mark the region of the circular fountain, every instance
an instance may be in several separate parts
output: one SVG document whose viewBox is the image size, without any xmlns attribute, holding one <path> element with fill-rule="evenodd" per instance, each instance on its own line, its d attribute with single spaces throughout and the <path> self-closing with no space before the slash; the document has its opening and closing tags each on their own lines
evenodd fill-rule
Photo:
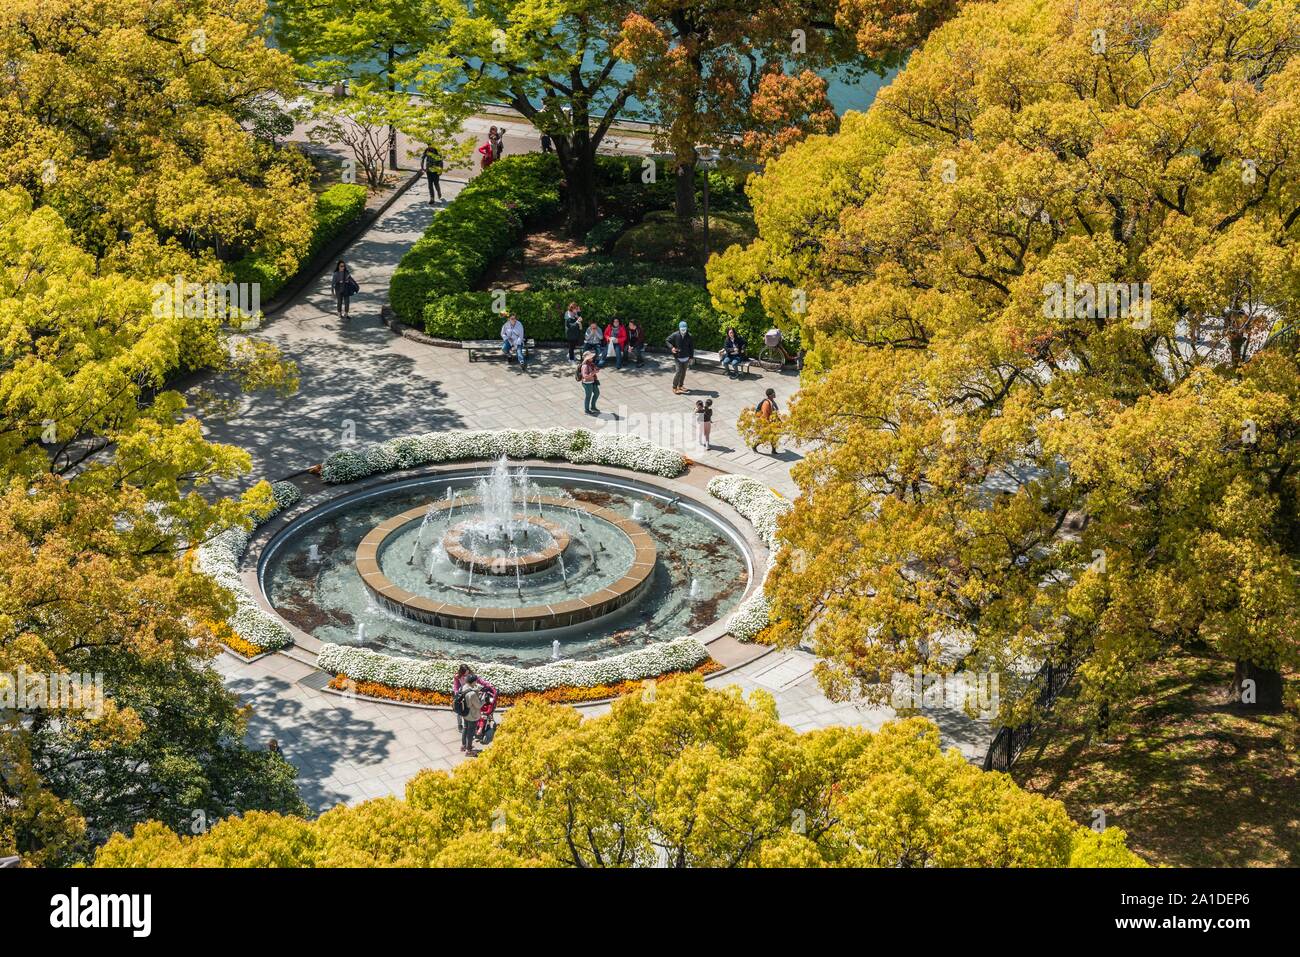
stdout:
<svg viewBox="0 0 1300 957">
<path fill-rule="evenodd" d="M 745 539 L 710 509 L 649 483 L 575 469 L 511 466 L 503 457 L 488 470 L 466 468 L 404 478 L 347 494 L 294 520 L 263 548 L 258 575 L 270 605 L 288 622 L 314 639 L 424 657 L 452 657 L 529 666 L 555 660 L 601 658 L 717 626 L 744 595 L 751 580 L 751 556 Z"/>
</svg>

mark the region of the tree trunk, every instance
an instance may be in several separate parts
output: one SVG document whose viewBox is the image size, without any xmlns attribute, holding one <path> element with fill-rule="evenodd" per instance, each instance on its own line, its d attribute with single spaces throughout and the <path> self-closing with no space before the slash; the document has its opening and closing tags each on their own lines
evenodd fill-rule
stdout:
<svg viewBox="0 0 1300 957">
<path fill-rule="evenodd" d="M 694 173 L 697 160 L 693 150 L 688 163 L 679 163 L 675 168 L 675 211 L 677 219 L 688 224 L 693 219 L 696 210 L 695 199 L 695 188 Z"/>
<path fill-rule="evenodd" d="M 1281 711 L 1283 696 L 1283 683 L 1281 671 L 1263 667 L 1249 661 L 1239 660 L 1236 664 L 1231 694 L 1234 704 L 1241 709 L 1254 712 L 1273 713 Z"/>
<path fill-rule="evenodd" d="M 398 164 L 397 131 L 391 123 L 388 130 L 388 167 L 395 172 L 398 170 Z M 396 92 L 395 63 L 395 50 L 391 46 L 387 51 L 387 61 L 386 68 L 389 92 Z"/>
<path fill-rule="evenodd" d="M 596 223 L 598 214 L 596 196 L 595 149 L 575 149 L 569 144 L 560 145 L 557 141 L 557 153 L 565 176 L 566 230 L 574 237 L 584 236 Z"/>
</svg>

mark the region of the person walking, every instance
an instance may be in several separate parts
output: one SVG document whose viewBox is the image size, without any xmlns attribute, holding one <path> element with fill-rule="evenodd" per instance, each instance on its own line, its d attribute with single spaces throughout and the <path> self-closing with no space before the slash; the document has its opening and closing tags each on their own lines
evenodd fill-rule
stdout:
<svg viewBox="0 0 1300 957">
<path fill-rule="evenodd" d="M 486 170 L 491 165 L 495 158 L 494 153 L 494 147 L 490 140 L 479 147 L 477 151 L 481 157 L 480 164 L 482 170 Z"/>
<path fill-rule="evenodd" d="M 622 369 L 627 340 L 627 330 L 618 317 L 614 317 L 611 322 L 604 330 L 603 340 L 606 345 L 606 360 L 611 356 L 615 358 L 617 371 Z"/>
<path fill-rule="evenodd" d="M 345 319 L 350 317 L 350 298 L 359 291 L 359 285 L 353 277 L 345 261 L 339 260 L 331 279 L 331 289 L 336 301 L 336 309 L 338 316 Z"/>
<path fill-rule="evenodd" d="M 583 331 L 580 306 L 575 302 L 570 302 L 564 314 L 564 327 L 565 335 L 568 346 L 568 357 L 571 362 L 580 361 L 576 353 L 583 340 Z"/>
<path fill-rule="evenodd" d="M 635 366 L 640 367 L 644 364 L 644 353 L 646 342 L 646 337 L 644 329 L 635 319 L 629 321 L 627 328 L 627 347 Z"/>
<path fill-rule="evenodd" d="M 504 130 L 499 130 L 495 127 L 492 127 L 489 132 L 489 143 L 493 146 L 492 157 L 493 162 L 500 160 L 504 151 Z"/>
<path fill-rule="evenodd" d="M 703 406 L 700 427 L 701 441 L 705 450 L 711 450 L 711 434 L 713 410 L 712 403 L 712 399 L 705 399 Z"/>
<path fill-rule="evenodd" d="M 583 352 L 585 353 L 589 351 L 597 357 L 597 362 L 598 366 L 603 365 L 603 361 L 600 357 L 601 346 L 603 341 L 603 334 L 596 322 L 592 321 L 587 326 L 583 342 Z"/>
<path fill-rule="evenodd" d="M 600 391 L 598 376 L 598 365 L 596 361 L 596 352 L 586 351 L 583 355 L 582 363 L 579 368 L 577 375 L 583 386 L 584 394 L 584 413 L 590 415 L 596 415 L 600 412 L 597 407 Z"/>
<path fill-rule="evenodd" d="M 765 425 L 770 425 L 779 411 L 776 399 L 776 394 L 774 388 L 767 388 L 764 399 L 760 401 L 755 411 Z M 777 454 L 777 448 L 774 438 L 771 443 L 772 455 Z M 758 452 L 758 443 L 751 446 L 753 452 Z"/>
<path fill-rule="evenodd" d="M 548 154 L 553 152 L 552 139 L 547 133 L 541 133 L 541 153 Z"/>
<path fill-rule="evenodd" d="M 525 350 L 525 342 L 524 327 L 515 314 L 508 314 L 500 332 L 502 343 L 502 351 L 508 357 L 513 353 L 516 358 L 521 371 L 526 371 L 527 365 Z"/>
<path fill-rule="evenodd" d="M 740 372 L 740 366 L 746 355 L 746 341 L 739 335 L 734 327 L 727 327 L 726 336 L 720 356 L 722 366 L 730 379 L 738 376 Z"/>
<path fill-rule="evenodd" d="M 428 144 L 424 150 L 421 160 L 421 167 L 427 178 L 429 193 L 429 203 L 434 204 L 443 200 L 440 185 L 440 176 L 444 168 L 444 163 L 441 153 L 433 144 Z"/>
<path fill-rule="evenodd" d="M 688 391 L 684 386 L 686 371 L 693 357 L 694 349 L 693 340 L 689 332 L 687 323 L 683 320 L 678 324 L 678 331 L 669 336 L 666 342 L 675 360 L 675 369 L 672 387 L 674 394 L 684 394 Z"/>
</svg>

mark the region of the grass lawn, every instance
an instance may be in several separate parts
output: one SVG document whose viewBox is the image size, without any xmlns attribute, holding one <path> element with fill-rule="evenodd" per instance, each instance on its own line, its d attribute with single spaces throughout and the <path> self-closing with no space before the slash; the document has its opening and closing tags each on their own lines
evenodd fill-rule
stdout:
<svg viewBox="0 0 1300 957">
<path fill-rule="evenodd" d="M 1127 831 L 1128 847 L 1156 866 L 1298 866 L 1300 861 L 1300 721 L 1294 704 L 1277 715 L 1246 716 L 1224 704 L 1233 671 L 1232 662 L 1183 654 L 1151 665 L 1144 693 L 1131 709 L 1113 722 L 1103 741 L 1076 725 L 1069 718 L 1068 703 L 1034 739 L 1011 771 L 1016 781 L 1028 789 L 1062 800 L 1077 821 L 1091 824 L 1095 808 L 1105 810 L 1106 823 Z"/>
</svg>

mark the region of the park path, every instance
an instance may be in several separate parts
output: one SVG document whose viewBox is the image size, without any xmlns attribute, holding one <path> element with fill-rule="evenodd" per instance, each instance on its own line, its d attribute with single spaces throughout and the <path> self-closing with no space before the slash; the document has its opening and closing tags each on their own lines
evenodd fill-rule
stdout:
<svg viewBox="0 0 1300 957">
<path fill-rule="evenodd" d="M 666 358 L 649 356 L 645 369 L 603 372 L 600 422 L 582 413 L 580 391 L 563 350 L 543 350 L 526 373 L 498 361 L 468 363 L 463 352 L 419 343 L 394 334 L 379 318 L 394 267 L 436 214 L 421 181 L 406 191 L 344 255 L 361 286 L 347 323 L 334 316 L 328 273 L 320 275 L 254 335 L 276 344 L 300 366 L 301 388 L 293 397 L 241 396 L 229 382 L 215 377 L 198 384 L 234 409 L 226 418 L 204 417 L 209 438 L 247 448 L 255 461 L 250 477 L 282 478 L 315 464 L 350 440 L 361 445 L 411 433 L 443 429 L 572 426 L 617 429 L 648 422 L 654 440 L 726 471 L 753 475 L 789 496 L 795 491 L 788 471 L 797 454 L 759 455 L 744 447 L 733 427 L 740 410 L 753 405 L 766 387 L 775 387 L 783 408 L 798 386 L 795 375 L 769 375 L 738 383 L 717 372 L 690 373 L 691 398 L 672 396 Z M 449 712 L 348 698 L 322 690 L 325 678 L 292 649 L 249 664 L 225 652 L 213 663 L 228 686 L 252 707 L 249 741 L 263 746 L 272 738 L 300 773 L 298 785 L 313 810 L 404 791 L 405 782 L 421 768 L 449 769 L 462 760 L 454 716 Z M 765 689 L 775 696 L 781 719 L 799 731 L 831 725 L 877 727 L 894 716 L 891 709 L 832 702 L 824 696 L 811 672 L 815 659 L 803 651 L 772 652 L 710 683 Z M 972 758 L 984 753 L 988 728 L 957 713 L 936 715 L 946 739 Z M 690 415 L 696 397 L 715 400 L 714 451 L 704 452 L 695 444 Z M 464 185 L 464 178 L 444 177 L 444 194 L 449 200 Z M 532 148 L 522 135 L 506 142 L 512 152 Z"/>
</svg>

